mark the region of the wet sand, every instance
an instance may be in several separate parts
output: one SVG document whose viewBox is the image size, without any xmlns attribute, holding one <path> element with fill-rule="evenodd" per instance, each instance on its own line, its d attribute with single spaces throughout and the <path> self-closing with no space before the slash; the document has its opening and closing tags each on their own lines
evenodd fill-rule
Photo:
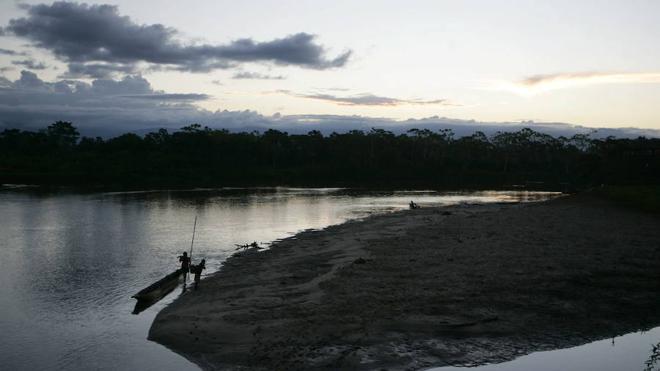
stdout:
<svg viewBox="0 0 660 371">
<path fill-rule="evenodd" d="M 444 365 L 471 365 L 505 361 L 530 352 L 571 346 L 660 325 L 660 217 L 621 208 L 584 194 L 541 203 L 506 205 L 466 205 L 403 211 L 349 222 L 319 231 L 307 231 L 274 244 L 267 252 L 248 252 L 228 259 L 220 271 L 201 282 L 200 291 L 186 293 L 158 314 L 148 336 L 206 369 L 243 369 L 288 370 L 300 369 L 411 370 Z"/>
</svg>

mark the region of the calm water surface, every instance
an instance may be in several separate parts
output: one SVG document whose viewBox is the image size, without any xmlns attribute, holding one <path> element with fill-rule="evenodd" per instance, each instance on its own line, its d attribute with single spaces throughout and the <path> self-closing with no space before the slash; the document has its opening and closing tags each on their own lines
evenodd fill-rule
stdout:
<svg viewBox="0 0 660 371">
<path fill-rule="evenodd" d="M 523 356 L 512 361 L 503 363 L 470 368 L 462 367 L 448 367 L 434 368 L 426 371 L 562 371 L 647 371 L 660 370 L 660 359 L 654 363 L 652 347 L 660 342 L 660 326 L 649 331 L 629 334 L 611 339 L 598 341 L 576 347 L 551 351 L 538 352 Z M 656 357 L 660 358 L 660 352 L 656 351 Z"/>
<path fill-rule="evenodd" d="M 131 315 L 135 301 L 129 296 L 177 268 L 176 256 L 189 248 L 193 218 L 198 216 L 194 256 L 205 257 L 209 274 L 220 268 L 221 262 L 235 251 L 235 245 L 255 241 L 265 244 L 308 228 L 321 228 L 347 220 L 406 208 L 409 201 L 413 200 L 423 206 L 469 202 L 537 201 L 556 196 L 550 193 L 502 192 L 440 193 L 429 191 L 401 192 L 369 192 L 334 189 L 307 189 L 271 188 L 267 189 L 232 189 L 81 194 L 69 193 L 41 193 L 8 190 L 0 191 L 0 250 L 2 255 L 0 277 L 0 361 L 1 369 L 51 370 L 197 370 L 196 366 L 161 346 L 146 340 L 147 333 L 155 314 L 177 296 L 179 289 L 139 315 Z"/>
</svg>

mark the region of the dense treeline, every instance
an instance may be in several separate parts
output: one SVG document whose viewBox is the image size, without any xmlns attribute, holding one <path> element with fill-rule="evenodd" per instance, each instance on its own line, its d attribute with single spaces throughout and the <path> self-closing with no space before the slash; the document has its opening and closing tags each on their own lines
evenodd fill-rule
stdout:
<svg viewBox="0 0 660 371">
<path fill-rule="evenodd" d="M 7 129 L 0 133 L 0 183 L 58 184 L 63 185 L 98 185 L 114 187 L 168 187 L 250 185 L 279 185 L 336 186 L 468 188 L 501 187 L 524 184 L 551 189 L 579 188 L 602 184 L 660 184 L 660 139 L 595 139 L 579 134 L 569 138 L 557 138 L 528 129 L 508 133 L 500 132 L 489 138 L 479 131 L 468 137 L 455 138 L 450 130 L 433 131 L 412 129 L 405 135 L 396 135 L 383 129 L 373 129 L 368 132 L 354 131 L 326 136 L 315 130 L 305 135 L 292 135 L 274 130 L 258 133 L 231 133 L 225 130 L 212 130 L 196 124 L 171 133 L 164 129 L 141 136 L 129 133 L 110 139 L 81 137 L 72 123 L 59 121 L 38 132 Z"/>
</svg>

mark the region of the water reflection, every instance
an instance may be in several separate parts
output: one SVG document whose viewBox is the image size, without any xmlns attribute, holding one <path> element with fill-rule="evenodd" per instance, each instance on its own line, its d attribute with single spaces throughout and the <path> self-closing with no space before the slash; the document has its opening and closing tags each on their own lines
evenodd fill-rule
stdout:
<svg viewBox="0 0 660 371">
<path fill-rule="evenodd" d="M 132 312 L 134 314 L 138 314 L 155 304 L 177 288 L 183 280 L 182 292 L 186 290 L 186 271 L 182 268 L 171 273 L 140 291 L 132 296 L 137 302 Z"/>
<path fill-rule="evenodd" d="M 154 191 L 80 194 L 70 193 L 0 191 L 0 245 L 3 267 L 0 271 L 0 334 L 12 334 L 0 337 L 0 363 L 4 369 L 56 369 L 77 370 L 100 369 L 187 370 L 198 368 L 181 357 L 146 339 L 148 329 L 156 313 L 171 301 L 175 295 L 171 295 L 147 308 L 137 317 L 130 314 L 136 307 L 130 296 L 178 268 L 177 256 L 190 246 L 190 223 L 197 214 L 198 220 L 194 257 L 206 258 L 208 273 L 212 273 L 235 249 L 235 245 L 255 242 L 264 243 L 283 238 L 303 229 L 317 229 L 353 218 L 365 217 L 373 213 L 405 209 L 411 199 L 422 206 L 463 202 L 516 202 L 536 200 L 557 196 L 551 193 L 507 192 L 375 192 L 338 189 L 304 189 L 270 188 L 248 189 L 225 188 L 188 191 Z"/>
<path fill-rule="evenodd" d="M 652 346 L 651 353 L 651 354 L 645 363 L 645 367 L 644 371 L 651 371 L 655 370 L 656 365 L 660 359 L 660 342 Z"/>
<path fill-rule="evenodd" d="M 433 368 L 426 371 L 526 371 L 530 370 L 541 371 L 564 371 L 568 370 L 609 371 L 636 370 L 653 371 L 660 357 L 660 344 L 654 346 L 660 338 L 660 326 L 648 331 L 628 334 L 609 340 L 602 340 L 571 348 L 533 353 L 505 363 L 485 365 L 478 367 L 447 367 Z M 653 346 L 649 357 L 648 348 Z"/>
</svg>

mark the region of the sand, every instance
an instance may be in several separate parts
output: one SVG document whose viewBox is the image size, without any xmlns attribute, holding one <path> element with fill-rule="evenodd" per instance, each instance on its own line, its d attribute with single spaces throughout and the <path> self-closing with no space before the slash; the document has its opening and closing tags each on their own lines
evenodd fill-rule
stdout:
<svg viewBox="0 0 660 371">
<path fill-rule="evenodd" d="M 507 205 L 467 205 L 409 210 L 352 221 L 317 231 L 307 231 L 274 244 L 268 251 L 251 251 L 229 258 L 219 272 L 202 281 L 200 290 L 183 295 L 157 315 L 148 336 L 206 369 L 302 370 L 306 369 L 379 370 L 413 370 L 445 365 L 472 365 L 505 361 L 530 352 L 571 346 L 660 325 L 660 220 L 658 216 L 620 208 L 584 194 L 540 203 Z"/>
</svg>

